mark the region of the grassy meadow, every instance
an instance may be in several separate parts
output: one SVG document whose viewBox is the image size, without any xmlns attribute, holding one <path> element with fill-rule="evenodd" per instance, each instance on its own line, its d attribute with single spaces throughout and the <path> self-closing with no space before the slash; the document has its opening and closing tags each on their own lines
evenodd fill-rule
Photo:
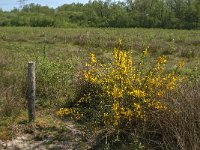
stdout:
<svg viewBox="0 0 200 150">
<path fill-rule="evenodd" d="M 178 70 L 177 74 L 188 78 L 172 92 L 167 92 L 161 99 L 170 103 L 176 112 L 179 112 L 177 116 L 164 112 L 157 114 L 152 113 L 152 118 L 145 123 L 139 120 L 130 130 L 117 130 L 117 134 L 110 127 L 104 126 L 102 122 L 98 123 L 98 127 L 94 127 L 96 141 L 93 145 L 93 149 L 132 149 L 191 149 L 196 150 L 200 148 L 200 135 L 198 131 L 200 131 L 200 100 L 200 86 L 199 82 L 200 72 L 200 30 L 179 30 L 157 29 L 144 29 L 140 28 L 126 29 L 102 28 L 103 29 L 91 28 L 42 28 L 20 27 L 0 27 L 0 132 L 0 140 L 7 140 L 17 135 L 22 130 L 27 130 L 27 125 L 31 128 L 27 121 L 26 106 L 27 76 L 27 65 L 28 61 L 36 61 L 36 93 L 37 97 L 36 104 L 37 118 L 35 124 L 41 126 L 45 126 L 45 134 L 51 134 L 59 140 L 67 140 L 51 129 L 52 126 L 58 128 L 65 125 L 64 120 L 70 117 L 65 116 L 62 121 L 56 112 L 62 107 L 74 107 L 76 102 L 87 89 L 87 85 L 79 80 L 85 67 L 85 62 L 89 61 L 90 53 L 94 53 L 95 57 L 103 64 L 111 63 L 113 50 L 118 45 L 118 41 L 121 40 L 121 49 L 126 51 L 133 58 L 133 62 L 139 60 L 142 53 L 148 46 L 148 52 L 150 55 L 150 59 L 154 60 L 163 55 L 167 56 L 166 73 L 176 69 L 176 64 L 180 62 L 184 62 L 184 66 Z M 74 122 L 88 133 L 83 137 L 87 140 L 94 135 L 92 131 L 87 131 L 86 128 L 92 126 L 89 122 L 93 121 L 87 119 L 89 116 Z M 86 110 L 87 106 L 84 105 L 83 110 L 90 111 L 90 109 L 99 109 L 92 106 Z M 59 126 L 55 121 L 51 118 L 55 118 L 59 121 Z M 131 136 L 128 133 L 127 132 L 131 131 Z M 94 100 L 99 99 L 95 96 Z M 119 142 L 116 142 L 116 136 Z"/>
</svg>

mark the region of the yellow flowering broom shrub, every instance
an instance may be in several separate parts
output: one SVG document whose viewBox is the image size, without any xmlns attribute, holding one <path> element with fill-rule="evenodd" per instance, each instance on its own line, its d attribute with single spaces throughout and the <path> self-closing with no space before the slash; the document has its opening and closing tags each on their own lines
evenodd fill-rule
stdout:
<svg viewBox="0 0 200 150">
<path fill-rule="evenodd" d="M 131 125 L 134 120 L 140 120 L 144 121 L 148 119 L 148 111 L 162 111 L 168 109 L 166 105 L 159 100 L 164 96 L 166 92 L 174 90 L 179 81 L 180 77 L 176 72 L 176 70 L 170 72 L 166 70 L 166 66 L 167 60 L 166 56 L 161 56 L 151 63 L 151 59 L 149 56 L 148 49 L 144 50 L 142 55 L 138 61 L 134 61 L 131 55 L 125 51 L 115 48 L 113 54 L 113 58 L 111 62 L 107 64 L 102 64 L 98 61 L 93 53 L 90 54 L 90 60 L 85 64 L 85 68 L 83 72 L 83 76 L 81 79 L 85 84 L 82 85 L 85 86 L 84 91 L 80 92 L 80 95 L 75 105 L 79 110 L 84 115 L 90 118 L 95 117 L 94 121 L 103 124 L 107 126 L 112 126 L 117 129 L 121 127 L 126 127 Z M 63 109 L 57 112 L 64 115 Z M 66 114 L 74 111 L 70 110 Z M 181 66 L 177 65 L 177 69 Z"/>
</svg>

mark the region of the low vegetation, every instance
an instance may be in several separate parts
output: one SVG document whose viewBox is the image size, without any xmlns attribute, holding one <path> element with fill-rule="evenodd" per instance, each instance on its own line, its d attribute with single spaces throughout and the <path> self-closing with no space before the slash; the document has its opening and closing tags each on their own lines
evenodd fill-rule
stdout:
<svg viewBox="0 0 200 150">
<path fill-rule="evenodd" d="M 46 134 L 55 136 L 55 140 L 67 140 L 61 137 L 57 133 L 49 128 L 55 124 L 57 132 L 65 132 L 66 121 L 71 120 L 84 132 L 84 142 L 80 145 L 84 147 L 84 143 L 92 149 L 192 149 L 196 150 L 200 148 L 200 136 L 198 131 L 200 130 L 200 113 L 199 109 L 200 103 L 199 86 L 200 73 L 199 68 L 200 46 L 199 31 L 148 29 L 98 29 L 90 28 L 80 29 L 24 28 L 13 28 L 5 27 L 0 29 L 0 76 L 0 128 L 3 132 L 0 133 L 0 139 L 4 140 L 11 139 L 20 130 L 25 130 L 29 125 L 26 117 L 26 92 L 27 62 L 31 60 L 36 62 L 36 75 L 37 97 L 36 104 L 37 116 L 35 124 L 29 130 L 33 132 L 37 132 L 36 138 L 44 139 Z M 39 134 L 37 130 L 33 130 L 35 126 L 44 126 L 46 122 L 48 127 L 43 127 Z M 61 125 L 56 125 L 55 120 Z"/>
</svg>

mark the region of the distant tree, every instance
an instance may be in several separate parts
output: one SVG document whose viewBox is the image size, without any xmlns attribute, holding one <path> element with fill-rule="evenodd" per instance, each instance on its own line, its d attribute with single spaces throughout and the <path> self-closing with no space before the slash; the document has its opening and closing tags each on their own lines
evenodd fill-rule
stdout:
<svg viewBox="0 0 200 150">
<path fill-rule="evenodd" d="M 26 4 L 24 3 L 28 0 L 18 0 L 19 6 L 19 8 L 24 8 L 22 7 Z"/>
<path fill-rule="evenodd" d="M 55 9 L 51 8 L 47 6 L 42 6 L 38 4 L 31 4 L 25 5 L 26 0 L 18 0 L 21 8 L 15 8 L 9 12 L 5 12 L 0 9 L 0 26 L 52 26 L 59 27 L 76 26 L 107 27 L 135 27 L 158 28 L 196 29 L 200 28 L 200 0 L 126 0 L 123 2 L 117 2 L 113 0 L 89 0 L 88 3 L 84 4 L 79 3 L 65 4 Z"/>
</svg>

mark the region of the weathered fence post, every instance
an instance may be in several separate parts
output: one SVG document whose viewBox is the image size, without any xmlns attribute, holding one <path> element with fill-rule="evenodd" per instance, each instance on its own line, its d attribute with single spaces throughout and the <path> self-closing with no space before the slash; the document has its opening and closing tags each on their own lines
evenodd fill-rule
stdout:
<svg viewBox="0 0 200 150">
<path fill-rule="evenodd" d="M 35 120 L 35 102 L 36 94 L 35 90 L 36 92 L 35 76 L 35 62 L 31 62 L 33 61 L 29 62 L 28 63 L 28 96 L 27 94 L 28 100 L 28 116 L 29 122 L 31 122 Z"/>
</svg>

